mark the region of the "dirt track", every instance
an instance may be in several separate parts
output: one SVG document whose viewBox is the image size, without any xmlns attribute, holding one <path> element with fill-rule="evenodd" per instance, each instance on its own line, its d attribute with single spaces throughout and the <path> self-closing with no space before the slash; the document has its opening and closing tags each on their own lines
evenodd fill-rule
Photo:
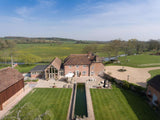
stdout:
<svg viewBox="0 0 160 120">
<path fill-rule="evenodd" d="M 144 68 L 138 68 L 128 67 L 124 67 L 124 69 L 128 70 L 124 72 L 120 72 L 117 70 L 122 69 L 122 66 L 106 66 L 105 69 L 105 73 L 111 73 L 111 77 L 112 76 L 118 79 L 123 80 L 127 80 L 132 83 L 134 83 L 143 87 L 146 87 L 147 82 L 146 82 L 148 78 L 152 77 L 151 76 L 148 72 L 151 70 L 160 69 L 160 67 L 156 67 Z"/>
</svg>

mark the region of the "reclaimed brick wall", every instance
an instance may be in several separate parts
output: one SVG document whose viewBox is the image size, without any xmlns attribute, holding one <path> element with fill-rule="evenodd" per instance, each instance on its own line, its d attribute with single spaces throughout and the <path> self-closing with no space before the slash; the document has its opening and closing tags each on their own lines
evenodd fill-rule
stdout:
<svg viewBox="0 0 160 120">
<path fill-rule="evenodd" d="M 99 75 L 99 74 L 104 72 L 104 65 L 101 63 L 92 63 L 90 67 L 90 76 L 92 71 L 93 72 L 94 72 L 93 76 L 95 76 Z"/>
<path fill-rule="evenodd" d="M 32 74 L 31 72 L 31 78 L 42 78 L 42 74 L 40 73 Z"/>
<path fill-rule="evenodd" d="M 155 94 L 157 96 L 158 100 L 158 104 L 160 105 L 160 92 L 155 89 L 151 86 L 149 85 L 147 89 L 147 92 L 146 93 L 148 98 L 152 101 L 153 94 Z M 149 98 L 149 94 L 148 96 L 149 90 L 151 92 L 151 96 Z"/>
<path fill-rule="evenodd" d="M 83 73 L 84 70 L 86 72 L 85 76 L 86 76 L 90 75 L 89 74 L 89 65 L 85 65 L 85 67 L 82 65 L 78 65 L 78 67 L 75 66 L 77 65 L 70 65 L 72 66 L 66 65 L 64 66 L 65 74 L 65 75 L 69 73 L 69 72 L 76 73 L 74 72 L 78 70 L 81 74 L 81 76 L 84 76 L 82 73 Z"/>
</svg>

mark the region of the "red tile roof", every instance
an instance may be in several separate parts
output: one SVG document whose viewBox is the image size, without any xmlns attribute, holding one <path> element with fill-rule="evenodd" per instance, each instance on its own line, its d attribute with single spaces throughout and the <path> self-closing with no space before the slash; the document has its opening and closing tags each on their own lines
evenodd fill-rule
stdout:
<svg viewBox="0 0 160 120">
<path fill-rule="evenodd" d="M 14 69 L 10 67 L 2 69 L 0 71 L 0 92 L 1 92 L 11 86 L 24 78 L 22 74 L 15 69 Z"/>
<path fill-rule="evenodd" d="M 148 81 L 149 86 L 150 85 L 158 91 L 160 91 L 160 75 L 158 75 L 152 78 L 152 79 Z"/>
<path fill-rule="evenodd" d="M 51 66 L 52 65 L 58 70 L 60 70 L 62 62 L 61 59 L 60 60 L 57 56 L 50 64 L 50 66 L 49 64 L 47 68 Z"/>
<path fill-rule="evenodd" d="M 91 57 L 87 54 L 71 54 L 71 55 L 67 57 L 64 61 L 64 65 L 87 65 L 91 64 L 91 59 L 92 61 L 94 57 L 92 55 Z"/>
</svg>

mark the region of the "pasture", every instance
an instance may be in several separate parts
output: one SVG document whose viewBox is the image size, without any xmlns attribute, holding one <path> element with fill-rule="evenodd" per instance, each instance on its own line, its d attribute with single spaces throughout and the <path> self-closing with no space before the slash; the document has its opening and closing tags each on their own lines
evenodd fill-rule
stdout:
<svg viewBox="0 0 160 120">
<path fill-rule="evenodd" d="M 91 89 L 91 94 L 94 111 L 95 116 L 96 120 L 159 120 L 160 118 L 152 109 L 142 97 L 142 96 L 137 95 L 137 94 L 130 91 L 118 88 L 113 85 L 113 89 Z"/>
<path fill-rule="evenodd" d="M 146 54 L 135 55 L 127 56 L 127 60 L 126 57 L 119 57 L 120 63 L 118 64 L 115 65 L 129 66 L 132 67 L 137 67 L 141 68 L 150 67 L 160 66 L 160 56 L 152 55 L 150 55 L 146 53 Z"/>
<path fill-rule="evenodd" d="M 17 111 L 21 110 L 21 112 L 19 114 L 20 118 L 21 118 L 25 120 L 33 120 L 39 116 L 43 116 L 43 118 L 44 119 L 49 120 L 65 120 L 67 117 L 68 110 L 70 101 L 71 93 L 72 89 L 68 89 L 54 88 L 55 89 L 49 88 L 38 88 L 33 90 L 26 96 L 12 109 L 10 114 L 3 119 L 6 120 L 13 119 L 17 117 Z M 25 107 L 26 104 L 29 104 L 29 108 Z M 46 115 L 44 116 L 42 115 Z"/>
<path fill-rule="evenodd" d="M 17 44 L 16 49 L 16 55 L 19 56 L 17 55 L 27 54 L 31 54 L 41 57 L 42 61 L 44 61 L 45 63 L 45 61 L 49 62 L 55 58 L 56 56 L 62 59 L 63 59 L 69 55 L 72 54 L 79 54 L 83 53 L 83 48 L 87 45 L 89 44 L 76 44 L 68 43 L 64 43 L 62 44 Z M 97 51 L 101 51 L 99 50 L 104 46 L 103 44 L 98 44 L 98 49 L 100 49 Z M 98 52 L 97 54 L 101 56 L 105 56 L 106 54 L 102 52 Z"/>
</svg>

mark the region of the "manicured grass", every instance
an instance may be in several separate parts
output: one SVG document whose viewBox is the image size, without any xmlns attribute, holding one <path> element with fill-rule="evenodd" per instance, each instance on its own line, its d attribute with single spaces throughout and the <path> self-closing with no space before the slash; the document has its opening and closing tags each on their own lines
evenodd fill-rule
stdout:
<svg viewBox="0 0 160 120">
<path fill-rule="evenodd" d="M 160 75 L 160 69 L 156 69 L 158 70 L 152 70 L 148 72 L 151 74 L 151 78 L 147 79 L 149 80 L 155 76 L 158 75 Z"/>
<path fill-rule="evenodd" d="M 51 120 L 65 120 L 67 116 L 70 101 L 71 93 L 72 89 L 68 89 L 52 88 L 39 88 L 32 91 L 26 96 L 12 109 L 13 113 L 9 115 L 8 114 L 8 118 L 12 116 L 12 117 L 16 115 L 15 110 L 21 107 L 25 104 L 28 103 L 32 104 L 35 109 L 39 111 L 40 114 L 42 114 L 49 110 L 52 115 L 52 116 Z M 27 113 L 28 112 L 24 113 L 27 114 Z M 27 118 L 24 119 L 27 120 Z M 33 109 L 32 111 L 34 111 Z"/>
<path fill-rule="evenodd" d="M 135 55 L 127 56 L 128 63 L 125 59 L 125 57 L 120 57 L 119 59 L 121 63 L 116 65 L 121 65 L 135 67 L 151 67 L 160 66 L 160 56 L 151 55 L 147 54 L 143 54 L 139 55 Z"/>
<path fill-rule="evenodd" d="M 142 97 L 130 91 L 125 90 L 117 88 L 114 86 L 113 85 L 113 89 L 92 89 L 90 90 L 91 92 L 92 99 L 94 111 L 95 116 L 96 120 L 158 120 L 160 119 L 156 113 L 150 107 Z"/>
<path fill-rule="evenodd" d="M 23 73 L 27 73 L 33 68 L 38 65 L 36 64 L 32 64 L 26 65 L 28 64 L 22 64 L 24 65 L 19 65 L 14 68 L 16 69 L 20 72 Z"/>
</svg>

